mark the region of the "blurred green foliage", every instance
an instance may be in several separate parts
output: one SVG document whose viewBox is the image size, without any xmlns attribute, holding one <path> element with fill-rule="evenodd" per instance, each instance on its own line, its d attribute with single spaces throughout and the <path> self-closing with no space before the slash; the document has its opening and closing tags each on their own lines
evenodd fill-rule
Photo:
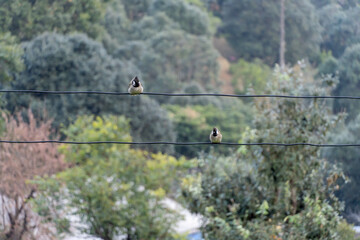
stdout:
<svg viewBox="0 0 360 240">
<path fill-rule="evenodd" d="M 349 224 L 345 221 L 342 221 L 338 226 L 338 232 L 340 236 L 340 239 L 358 240 L 360 239 L 360 238 L 354 230 L 353 227 L 354 226 Z"/>
<path fill-rule="evenodd" d="M 358 4 L 358 0 L 311 0 L 315 7 L 320 8 L 321 8 L 329 4 L 339 4 L 342 8 L 346 9 L 354 7 Z"/>
<path fill-rule="evenodd" d="M 322 52 L 320 59 L 321 57 L 321 59 L 318 69 L 317 77 L 321 77 L 325 75 L 329 75 L 332 77 L 334 77 L 338 75 L 338 60 L 332 56 L 332 55 L 331 51 L 327 52 Z"/>
<path fill-rule="evenodd" d="M 101 44 L 90 39 L 84 35 L 78 34 L 67 36 L 51 33 L 45 33 L 24 45 L 24 59 L 25 69 L 11 84 L 13 89 L 61 90 L 84 91 L 111 91 L 126 92 L 128 84 L 133 75 L 129 74 L 137 68 L 131 63 L 115 59 L 109 56 Z M 131 119 L 131 132 L 135 141 L 146 141 L 157 140 L 172 141 L 175 137 L 172 125 L 166 113 L 155 101 L 145 97 L 139 97 L 95 95 L 53 95 L 49 96 L 41 95 L 21 95 L 7 94 L 7 108 L 12 112 L 30 107 L 37 118 L 44 118 L 44 112 L 54 119 L 53 126 L 58 129 L 62 125 L 66 126 L 73 121 L 80 115 L 89 114 L 99 115 L 108 114 L 115 114 L 124 115 Z M 173 148 L 158 146 L 147 146 L 147 150 L 172 152 Z"/>
<path fill-rule="evenodd" d="M 177 133 L 177 140 L 180 142 L 209 142 L 209 136 L 213 127 L 219 128 L 223 136 L 223 142 L 239 142 L 242 133 L 252 120 L 251 117 L 252 109 L 238 100 L 223 101 L 222 106 L 218 107 L 211 105 L 166 105 L 166 109 L 170 112 L 170 116 L 174 122 Z M 176 152 L 180 153 L 188 157 L 197 157 L 203 151 L 209 151 L 209 147 L 175 146 Z M 229 147 L 225 147 L 223 148 L 217 148 L 218 153 L 229 153 Z"/>
<path fill-rule="evenodd" d="M 217 58 L 218 54 L 212 45 L 210 35 L 208 15 L 195 5 L 191 5 L 182 0 L 172 0 L 170 1 L 158 0 L 150 2 L 144 0 L 140 3 L 128 2 L 123 6 L 120 1 L 112 4 L 112 8 L 108 8 L 105 18 L 105 26 L 110 38 L 104 39 L 104 45 L 114 58 L 130 61 L 140 69 L 136 71 L 147 83 L 146 87 L 147 91 L 175 92 L 180 90 L 187 84 L 195 81 L 202 85 L 206 90 L 211 90 L 216 89 L 219 85 L 217 78 L 218 69 Z M 138 8 L 138 13 L 130 14 L 138 16 L 135 21 L 130 15 L 126 8 Z M 167 101 L 160 97 L 156 99 L 161 102 Z"/>
<path fill-rule="evenodd" d="M 352 95 L 357 96 L 359 91 L 360 75 L 360 43 L 347 48 L 342 56 L 339 60 L 338 64 L 339 78 L 339 83 L 337 87 L 334 91 L 334 95 Z M 357 115 L 358 103 L 349 101 L 339 100 L 334 100 L 334 112 L 341 112 L 345 110 L 348 114 L 347 121 L 354 119 Z"/>
<path fill-rule="evenodd" d="M 198 7 L 204 11 L 208 13 L 208 16 L 210 24 L 210 32 L 212 33 L 216 33 L 217 29 L 220 25 L 221 23 L 221 19 L 213 14 L 212 12 L 208 10 L 208 4 L 206 1 L 202 0 L 186 0 L 186 2 L 190 3 L 190 4 Z"/>
<path fill-rule="evenodd" d="M 116 2 L 120 2 L 123 4 L 127 17 L 132 21 L 141 19 L 146 13 L 151 1 L 149 0 L 122 0 Z"/>
<path fill-rule="evenodd" d="M 271 0 L 69 0 L 0 0 L 0 81 L 3 86 L 9 80 L 14 79 L 7 87 L 15 89 L 114 91 L 125 92 L 129 81 L 135 74 L 139 76 L 147 92 L 192 93 L 219 92 L 223 79 L 219 79 L 218 53 L 212 42 L 214 36 L 224 36 L 232 47 L 233 60 L 241 59 L 230 67 L 234 91 L 241 94 L 249 92 L 294 95 L 331 94 L 329 84 L 340 80 L 338 87 L 333 91 L 333 95 L 357 95 L 359 80 L 359 3 L 355 0 L 290 0 L 286 1 L 286 60 L 289 65 L 308 57 L 317 69 L 316 79 L 312 80 L 311 72 L 299 72 L 299 66 L 285 74 L 276 73 L 274 79 L 269 68 L 278 62 L 279 42 L 279 1 Z M 201 213 L 208 221 L 203 230 L 207 239 L 352 239 L 353 233 L 348 225 L 340 221 L 338 214 L 341 207 L 334 195 L 340 181 L 341 172 L 336 167 L 332 169 L 320 159 L 318 149 L 307 147 L 282 148 L 268 147 L 240 148 L 235 157 L 223 157 L 232 153 L 228 147 L 217 146 L 211 150 L 204 147 L 180 146 L 175 149 L 168 146 L 152 145 L 138 147 L 154 153 L 159 151 L 189 157 L 197 157 L 202 151 L 211 155 L 199 159 L 200 174 L 184 180 L 185 193 L 192 211 Z M 100 140 L 206 142 L 213 126 L 220 128 L 225 142 L 306 142 L 321 143 L 325 141 L 325 135 L 332 131 L 339 117 L 330 114 L 329 105 L 321 101 L 269 100 L 255 100 L 256 115 L 252 105 L 233 99 L 186 97 L 139 97 L 68 95 L 8 95 L 6 106 L 11 113 L 19 109 L 31 108 L 38 118 L 54 117 L 54 127 L 58 130 L 63 125 L 63 138 L 82 141 Z M 56 225 L 60 233 L 70 228 L 68 219 L 62 217 L 59 212 L 74 209 L 87 224 L 86 232 L 109 240 L 119 233 L 126 233 L 133 239 L 176 239 L 171 227 L 178 217 L 164 207 L 161 201 L 169 194 L 171 185 L 191 162 L 161 154 L 152 154 L 119 145 L 82 145 L 62 149 L 72 167 L 57 176 L 36 180 L 44 192 L 35 199 L 38 212 Z M 349 194 L 357 191 L 357 150 L 342 151 L 335 149 L 325 154 L 332 163 L 343 159 L 345 172 L 353 182 L 343 188 L 336 194 L 350 206 L 346 210 L 357 210 L 358 204 L 356 196 Z M 338 112 L 345 110 L 349 113 L 348 125 L 343 132 L 335 133 L 334 141 L 358 143 L 356 102 L 335 101 L 333 111 Z"/>
<path fill-rule="evenodd" d="M 17 39 L 8 32 L 4 33 L 0 32 L 0 85 L 2 88 L 8 84 L 13 79 L 16 74 L 24 69 L 23 61 L 22 61 L 21 57 L 23 53 L 23 50 L 16 40 Z M 4 116 L 0 113 L 0 135 L 5 131 L 5 121 Z M 3 110 L 5 103 L 2 97 L 0 100 L 0 112 L 6 112 Z"/>
<path fill-rule="evenodd" d="M 19 44 L 17 42 L 15 37 L 13 36 L 8 32 L 6 33 L 0 33 L 0 83 L 3 84 L 13 79 L 13 74 L 22 70 L 23 68 L 23 64 L 21 58 L 23 51 Z"/>
<path fill-rule="evenodd" d="M 260 94 L 265 90 L 267 82 L 270 81 L 271 74 L 272 72 L 270 68 L 266 65 L 262 63 L 261 59 L 256 59 L 252 62 L 248 62 L 241 58 L 236 64 L 232 64 L 230 68 L 230 72 L 233 77 L 232 83 L 235 93 L 239 94 L 243 94 L 248 92 L 251 90 L 256 93 Z"/>
<path fill-rule="evenodd" d="M 347 9 L 342 8 L 340 4 L 330 4 L 319 10 L 319 14 L 320 23 L 322 27 L 322 36 L 323 40 L 321 44 L 321 48 L 328 51 L 329 50 L 333 53 L 334 57 L 339 58 L 344 52 L 346 48 L 354 44 L 360 43 L 360 28 L 358 24 L 358 19 L 360 15 L 360 4 L 356 7 L 351 8 Z"/>
<path fill-rule="evenodd" d="M 311 0 L 311 1 L 316 8 L 321 8 L 328 4 L 329 4 L 330 1 L 328 0 Z"/>
<path fill-rule="evenodd" d="M 93 38 L 98 38 L 105 32 L 100 23 L 104 17 L 106 3 L 110 0 L 59 0 L 55 1 L 43 0 L 14 0 L 10 1 L 6 0 L 0 0 L 0 29 L 3 33 L 8 31 L 22 41 L 27 41 L 40 34 L 46 31 L 55 31 L 59 33 L 68 33 L 77 31 L 86 33 Z"/>
<path fill-rule="evenodd" d="M 218 68 L 216 59 L 218 55 L 211 43 L 210 39 L 208 15 L 199 8 L 184 1 L 163 1 L 159 0 L 151 2 L 146 0 L 132 1 L 85 1 L 80 1 L 51 3 L 47 1 L 3 3 L 4 8 L 17 8 L 23 18 L 10 12 L 7 26 L 19 40 L 27 40 L 41 32 L 53 29 L 61 33 L 69 33 L 75 31 L 84 32 L 92 38 L 101 39 L 102 45 L 81 34 L 63 35 L 52 33 L 45 33 L 24 44 L 24 57 L 25 69 L 10 86 L 17 89 L 71 90 L 125 91 L 129 80 L 135 75 L 140 76 L 146 91 L 167 92 L 179 91 L 187 85 L 196 81 L 206 90 L 215 89 L 218 85 L 217 76 Z M 109 113 L 114 114 L 123 114 L 130 118 L 131 133 L 135 141 L 149 141 L 154 140 L 175 141 L 175 133 L 165 111 L 154 101 L 144 97 L 136 98 L 100 96 L 57 96 L 25 95 L 19 96 L 7 95 L 7 108 L 12 112 L 18 109 L 31 107 L 36 116 L 42 118 L 44 109 L 54 120 L 54 125 L 57 129 L 61 124 L 68 125 L 79 115 L 90 114 L 100 115 Z M 90 19 L 81 26 L 72 18 L 82 13 L 92 15 Z M 145 146 L 145 150 L 172 152 L 174 147 Z M 19 23 L 22 28 L 16 29 L 12 24 L 16 21 L 27 21 L 33 24 L 27 28 Z M 30 20 L 37 14 L 41 15 L 39 22 Z M 53 19 L 63 19 L 64 22 L 55 22 L 61 26 L 54 26 Z M 158 97 L 153 100 L 165 103 L 165 98 Z M 40 24 L 44 17 L 50 19 L 44 24 Z M 94 28 L 88 30 L 86 25 L 91 23 Z M 48 10 L 54 8 L 56 14 Z M 102 32 L 96 30 L 99 25 Z M 63 18 L 58 15 L 64 13 Z M 69 26 L 68 19 L 72 19 Z M 36 9 L 29 14 L 32 8 Z"/>
<path fill-rule="evenodd" d="M 193 82 L 196 78 L 196 82 L 202 85 L 206 90 L 215 89 L 219 85 L 217 79 L 218 65 L 216 60 L 217 55 L 208 39 L 204 37 L 197 37 L 192 35 L 186 34 L 181 31 L 168 31 L 159 33 L 147 41 L 143 49 L 146 49 L 138 61 L 131 60 L 137 62 L 137 66 L 141 69 L 143 78 L 148 80 L 148 87 L 149 91 L 173 92 L 181 89 L 184 85 Z"/>
<path fill-rule="evenodd" d="M 207 35 L 209 32 L 209 21 L 206 13 L 205 13 L 198 8 L 186 3 L 186 1 L 182 0 L 155 0 L 152 4 L 149 9 L 149 13 L 152 15 L 158 12 L 163 12 L 171 19 L 175 22 L 179 24 L 180 28 L 186 32 L 195 35 Z"/>
<path fill-rule="evenodd" d="M 125 236 L 129 239 L 177 239 L 173 229 L 175 223 L 180 217 L 178 213 L 168 208 L 163 201 L 169 193 L 174 181 L 183 171 L 192 166 L 191 162 L 187 161 L 183 158 L 179 159 L 159 153 L 154 155 L 143 151 L 129 149 L 127 145 L 107 144 L 103 145 L 84 145 L 62 146 L 60 151 L 65 154 L 65 158 L 72 167 L 52 177 L 42 179 L 38 178 L 33 182 L 39 184 L 40 194 L 33 202 L 39 214 L 49 221 L 56 222 L 59 233 L 68 230 L 68 219 L 64 213 L 80 216 L 81 220 L 86 224 L 82 231 L 102 239 L 113 239 L 117 235 Z M 123 117 L 108 116 L 104 117 L 81 116 L 64 131 L 70 141 L 82 140 L 91 141 L 131 141 L 128 121 Z"/>
<path fill-rule="evenodd" d="M 257 58 L 261 59 L 263 62 L 271 66 L 278 62 L 279 57 L 280 11 L 280 2 L 276 0 L 247 0 L 243 1 L 233 0 L 227 0 L 222 5 L 222 17 L 223 23 L 219 29 L 219 33 L 225 36 L 228 41 L 236 51 L 235 56 L 251 61 Z M 320 33 L 321 27 L 314 7 L 309 0 L 300 1 L 292 0 L 286 1 L 285 23 L 286 33 L 286 61 L 293 64 L 302 58 L 313 57 L 319 52 L 319 45 L 321 41 L 321 35 Z"/>
<path fill-rule="evenodd" d="M 343 207 L 333 193 L 338 189 L 337 182 L 343 175 L 340 170 L 333 166 L 329 166 L 324 159 L 320 159 L 320 150 L 316 148 L 303 146 L 289 148 L 269 146 L 258 146 L 250 148 L 244 146 L 239 149 L 237 156 L 227 157 L 210 156 L 199 159 L 198 165 L 201 170 L 197 176 L 190 176 L 183 180 L 184 195 L 192 212 L 201 214 L 206 217 L 202 231 L 206 239 L 342 239 L 337 229 L 340 222 L 339 210 Z M 324 143 L 326 139 L 326 135 L 340 119 L 340 115 L 332 115 L 329 107 L 324 100 L 264 99 L 255 102 L 256 112 L 254 119 L 254 128 L 243 133 L 241 142 L 247 143 L 254 142 L 268 142 L 291 143 L 301 142 Z M 305 78 L 300 66 L 283 74 L 276 70 L 274 81 L 268 84 L 267 93 L 276 94 L 307 95 L 319 95 L 329 93 L 334 86 L 328 85 L 324 87 L 311 83 Z"/>
<path fill-rule="evenodd" d="M 174 96 L 169 98 L 168 104 L 187 106 L 188 105 L 212 105 L 217 107 L 220 108 L 224 99 L 213 97 L 205 97 L 207 96 L 201 97 L 194 96 L 184 97 L 180 97 Z M 206 93 L 203 87 L 199 84 L 195 82 L 187 84 L 177 93 L 186 93 L 191 94 L 202 93 Z"/>
<path fill-rule="evenodd" d="M 359 177 L 360 166 L 359 161 L 360 151 L 358 148 L 344 149 L 333 148 L 331 149 L 324 149 L 323 152 L 324 156 L 332 163 L 337 164 L 341 167 L 348 178 L 350 182 L 342 185 L 337 195 L 339 199 L 345 202 L 345 211 L 347 220 L 356 224 L 358 224 L 357 219 L 353 218 L 353 214 L 357 214 L 360 210 L 360 199 L 359 195 L 353 193 L 357 191 L 360 181 Z M 360 133 L 360 114 L 355 119 L 351 121 L 346 125 L 343 123 L 337 127 L 337 129 L 332 133 L 330 138 L 331 142 L 336 143 L 351 143 L 358 142 L 358 137 Z"/>
</svg>

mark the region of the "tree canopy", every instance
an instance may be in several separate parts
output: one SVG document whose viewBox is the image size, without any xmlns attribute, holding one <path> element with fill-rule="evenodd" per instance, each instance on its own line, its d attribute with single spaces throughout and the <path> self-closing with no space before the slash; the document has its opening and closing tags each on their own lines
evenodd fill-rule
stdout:
<svg viewBox="0 0 360 240">
<path fill-rule="evenodd" d="M 319 11 L 320 22 L 323 28 L 322 33 L 323 41 L 321 44 L 321 48 L 327 51 L 331 51 L 333 55 L 337 58 L 341 57 L 347 47 L 349 47 L 354 44 L 360 43 L 360 27 L 358 23 L 357 19 L 360 14 L 360 6 L 348 9 L 343 9 L 340 5 L 336 4 L 332 4 L 326 6 Z"/>
<path fill-rule="evenodd" d="M 80 216 L 86 226 L 83 230 L 91 235 L 107 240 L 113 239 L 117 236 L 124 236 L 128 239 L 178 239 L 173 229 L 175 223 L 179 216 L 165 205 L 163 200 L 170 191 L 174 178 L 190 165 L 188 161 L 161 154 L 151 154 L 143 151 L 133 150 L 125 145 L 99 145 L 63 146 L 61 151 L 65 156 L 66 161 L 74 166 L 53 177 L 34 180 L 42 190 L 42 195 L 34 200 L 37 210 L 46 219 L 64 224 L 57 226 L 59 234 L 69 226 L 63 223 L 70 221 L 63 213 L 73 210 L 72 214 Z M 116 141 L 131 141 L 128 121 L 123 117 L 108 116 L 104 117 L 82 116 L 63 131 L 69 140 Z"/>
<path fill-rule="evenodd" d="M 24 59 L 25 69 L 10 85 L 15 89 L 62 90 L 112 91 L 125 92 L 135 68 L 131 63 L 115 59 L 108 55 L 102 45 L 81 34 L 67 36 L 50 33 L 46 33 L 24 45 Z M 89 114 L 99 115 L 106 114 L 122 114 L 131 118 L 132 133 L 136 141 L 145 141 L 153 139 L 172 141 L 175 137 L 170 120 L 167 115 L 155 101 L 143 98 L 139 99 L 101 95 L 92 96 L 80 95 L 54 95 L 50 96 L 38 95 L 23 95 L 19 96 L 10 94 L 7 97 L 7 108 L 12 112 L 19 109 L 30 107 L 38 117 L 44 118 L 44 109 L 54 120 L 53 125 L 57 128 L 62 125 L 67 125 L 76 119 L 78 115 Z M 171 152 L 172 149 L 159 146 L 151 149 Z"/>
<path fill-rule="evenodd" d="M 198 7 L 190 5 L 184 1 L 169 1 L 157 0 L 150 3 L 141 0 L 141 4 L 133 2 L 126 2 L 125 8 L 120 4 L 114 4 L 113 8 L 118 10 L 108 9 L 105 19 L 105 26 L 110 36 L 114 41 L 105 41 L 105 45 L 112 51 L 111 55 L 115 58 L 130 61 L 137 66 L 142 77 L 148 81 L 147 89 L 150 91 L 158 91 L 173 92 L 181 90 L 185 84 L 192 82 L 196 79 L 203 85 L 205 89 L 214 89 L 218 84 L 217 78 L 218 68 L 216 59 L 218 55 L 211 42 L 209 34 L 209 21 L 207 15 L 201 11 Z M 128 8 L 136 12 L 129 14 L 125 9 Z M 157 98 L 158 101 L 163 102 L 163 98 Z M 114 26 L 114 22 L 121 23 Z"/>
<path fill-rule="evenodd" d="M 345 211 L 347 220 L 353 223 L 357 224 L 357 220 L 354 213 L 358 212 L 360 208 L 359 201 L 359 195 L 354 194 L 359 184 L 358 174 L 360 170 L 359 159 L 359 155 L 360 153 L 358 148 L 353 148 L 351 149 L 327 149 L 323 151 L 323 154 L 331 163 L 336 164 L 343 169 L 344 173 L 348 177 L 347 181 L 342 184 L 340 190 L 336 193 L 340 200 L 345 202 Z M 357 137 L 359 133 L 360 129 L 360 118 L 358 114 L 357 117 L 350 121 L 346 126 L 343 122 L 331 135 L 331 141 L 335 143 L 350 143 L 357 142 Z"/>
<path fill-rule="evenodd" d="M 105 12 L 105 4 L 110 0 L 78 0 L 74 1 L 62 0 L 57 1 L 41 0 L 14 0 L 14 1 L 0 0 L 0 30 L 3 32 L 9 31 L 15 36 L 22 41 L 27 41 L 40 34 L 46 31 L 55 31 L 59 33 L 68 33 L 76 31 L 83 32 L 94 38 L 98 37 L 104 32 L 100 24 Z"/>
<path fill-rule="evenodd" d="M 222 17 L 223 23 L 219 30 L 220 34 L 224 35 L 235 50 L 237 56 L 249 61 L 258 58 L 262 59 L 266 64 L 273 65 L 278 62 L 279 56 L 280 11 L 279 1 L 273 0 L 258 0 L 254 1 L 248 0 L 243 1 L 227 0 L 222 4 Z M 286 61 L 290 63 L 295 63 L 302 58 L 311 57 L 318 53 L 321 40 L 319 20 L 314 7 L 309 0 L 302 1 L 288 0 L 285 5 L 286 50 Z"/>
<path fill-rule="evenodd" d="M 319 158 L 320 150 L 315 148 L 303 146 L 290 148 L 267 146 L 257 146 L 252 149 L 242 146 L 236 155 L 227 158 L 215 155 L 200 158 L 199 163 L 200 173 L 183 181 L 184 195 L 192 212 L 202 214 L 205 218 L 202 230 L 206 239 L 307 239 L 342 239 L 337 230 L 340 220 L 338 212 L 342 207 L 333 192 L 338 189 L 337 180 L 343 175 L 339 170 L 326 164 L 324 159 Z M 301 142 L 324 143 L 326 139 L 326 134 L 341 117 L 331 114 L 324 101 L 316 100 L 309 101 L 288 99 L 269 99 L 256 101 L 256 116 L 254 122 L 255 129 L 244 132 L 242 142 L 275 142 L 288 143 Z M 270 94 L 325 94 L 332 88 L 319 86 L 315 88 L 304 79 L 302 71 L 292 71 L 284 74 L 277 72 L 275 78 L 267 89 Z M 327 184 L 323 181 L 327 178 Z"/>
<path fill-rule="evenodd" d="M 339 79 L 340 81 L 337 87 L 334 91 L 334 95 L 357 95 L 359 87 L 360 77 L 359 73 L 360 69 L 360 44 L 356 44 L 351 46 L 346 49 L 343 55 L 339 60 L 338 68 L 339 74 Z M 334 112 L 340 112 L 345 110 L 349 115 L 348 120 L 354 119 L 357 114 L 357 103 L 341 100 L 336 100 L 334 103 Z"/>
<path fill-rule="evenodd" d="M 9 33 L 0 33 L 0 83 L 4 84 L 5 83 L 13 79 L 13 74 L 22 70 L 23 68 L 23 64 L 21 60 L 21 57 L 23 53 L 23 51 L 19 44 L 16 41 L 15 37 L 13 36 Z"/>
</svg>

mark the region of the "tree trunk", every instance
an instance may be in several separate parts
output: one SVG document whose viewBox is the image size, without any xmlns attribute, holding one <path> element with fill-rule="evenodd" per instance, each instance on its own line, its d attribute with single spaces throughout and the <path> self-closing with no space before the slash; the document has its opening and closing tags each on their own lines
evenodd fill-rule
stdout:
<svg viewBox="0 0 360 240">
<path fill-rule="evenodd" d="M 281 71 L 284 71 L 285 67 L 285 53 L 286 49 L 285 34 L 285 0 L 280 0 L 281 5 L 280 14 L 280 65 Z"/>
</svg>

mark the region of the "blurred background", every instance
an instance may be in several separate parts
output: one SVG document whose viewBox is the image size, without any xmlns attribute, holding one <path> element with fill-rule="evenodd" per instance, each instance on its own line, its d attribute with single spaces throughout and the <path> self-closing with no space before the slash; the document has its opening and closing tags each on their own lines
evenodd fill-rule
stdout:
<svg viewBox="0 0 360 240">
<path fill-rule="evenodd" d="M 19 144 L 2 143 L 0 149 L 0 239 L 125 239 L 130 240 L 165 239 L 356 239 L 354 225 L 360 225 L 360 148 L 259 147 L 140 145 L 136 147 L 110 144 L 100 145 Z M 131 79 L 138 75 L 146 92 L 167 93 L 280 94 L 293 95 L 329 95 L 360 96 L 360 0 L 57 0 L 0 0 L 0 89 L 126 92 Z M 326 143 L 360 143 L 359 101 L 355 100 L 320 100 L 196 97 L 22 94 L 1 94 L 0 140 L 135 141 L 206 142 L 213 127 L 219 127 L 225 142 L 239 143 L 264 142 L 291 143 L 297 142 Z"/>
</svg>

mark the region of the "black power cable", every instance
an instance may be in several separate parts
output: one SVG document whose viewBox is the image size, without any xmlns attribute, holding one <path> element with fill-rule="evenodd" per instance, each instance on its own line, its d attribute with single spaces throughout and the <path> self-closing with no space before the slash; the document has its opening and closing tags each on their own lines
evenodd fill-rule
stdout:
<svg viewBox="0 0 360 240">
<path fill-rule="evenodd" d="M 279 98 L 302 99 L 343 99 L 360 100 L 360 96 L 326 96 L 316 95 L 312 96 L 310 95 L 302 96 L 298 96 L 274 94 L 268 94 L 270 95 L 264 94 L 247 95 L 227 94 L 223 94 L 201 93 L 157 93 L 145 92 L 140 95 L 159 96 L 171 96 L 175 97 L 196 96 L 209 96 L 224 97 L 247 98 Z M 63 95 L 77 94 L 100 95 L 120 95 L 118 96 L 129 95 L 130 97 L 130 94 L 126 92 L 114 92 L 92 91 L 56 91 L 34 90 L 0 90 L 0 93 L 14 93 L 37 94 L 49 94 L 58 95 L 62 94 Z"/>
<path fill-rule="evenodd" d="M 33 144 L 48 143 L 71 144 L 79 145 L 90 144 L 111 144 L 134 145 L 214 145 L 237 146 L 281 146 L 285 147 L 300 146 L 325 147 L 360 147 L 360 144 L 324 144 L 302 143 L 229 143 L 225 142 L 221 143 L 201 142 L 133 142 L 111 141 L 66 141 L 54 140 L 24 141 L 20 141 L 0 140 L 0 143 L 23 144 Z"/>
</svg>

